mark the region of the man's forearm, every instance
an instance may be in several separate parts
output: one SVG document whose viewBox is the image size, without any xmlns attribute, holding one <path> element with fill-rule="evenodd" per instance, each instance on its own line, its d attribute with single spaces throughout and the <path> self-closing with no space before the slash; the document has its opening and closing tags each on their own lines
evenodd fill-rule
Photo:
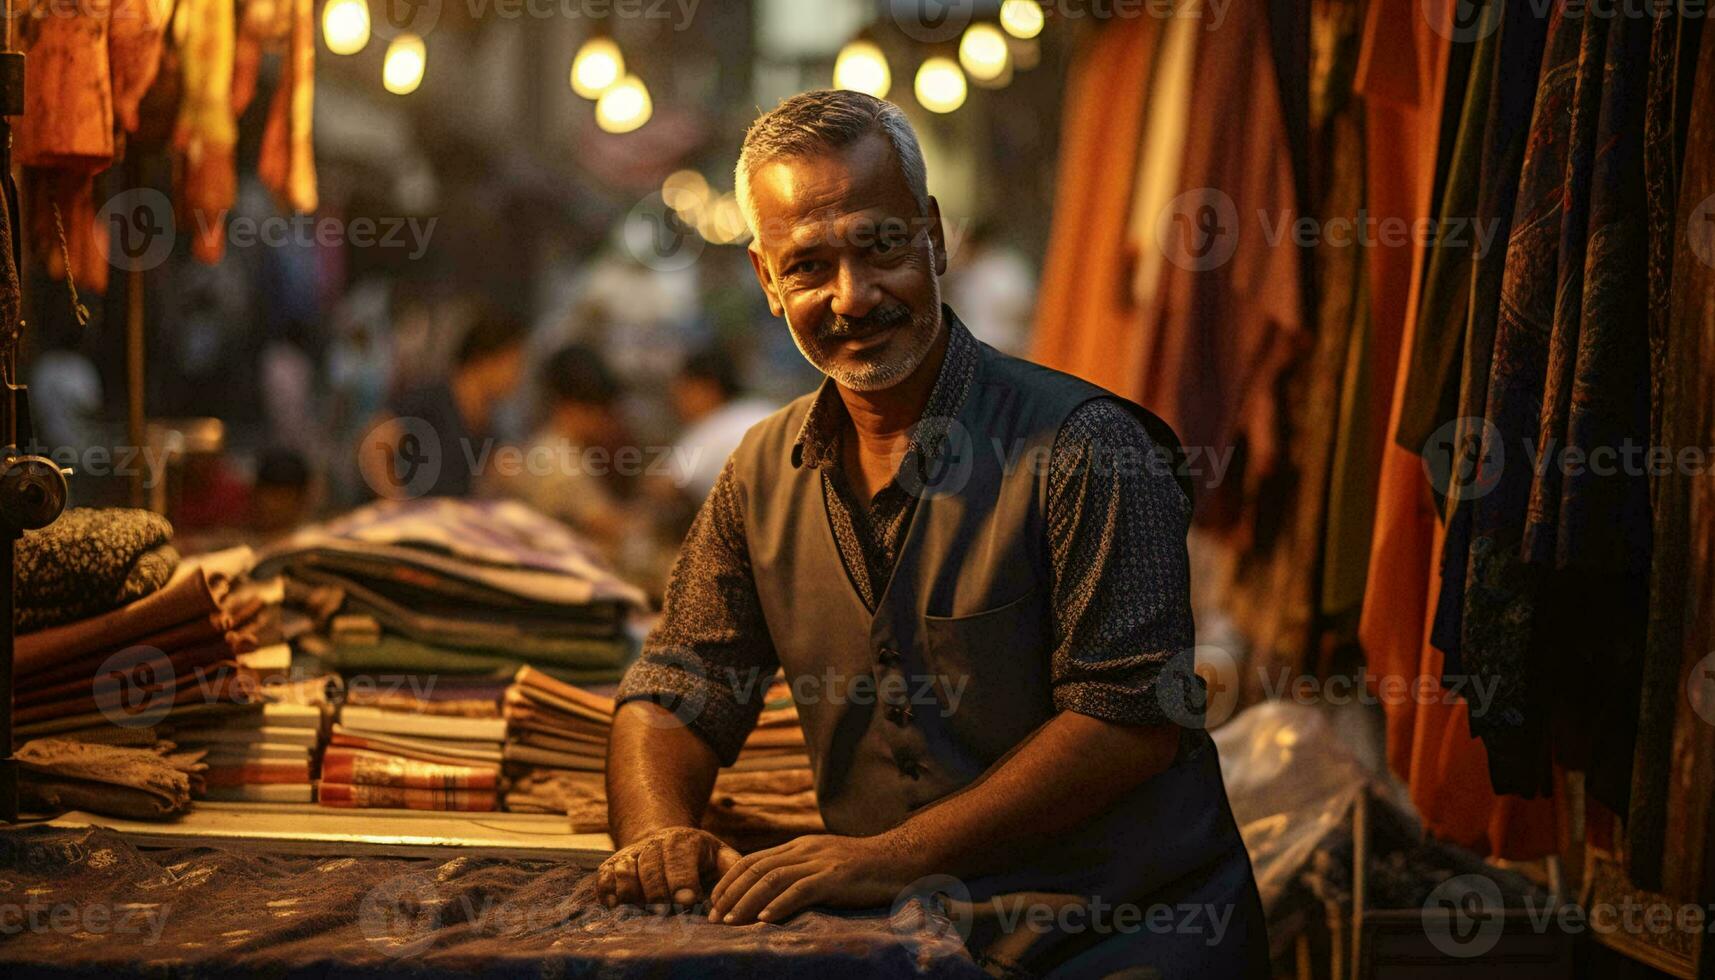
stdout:
<svg viewBox="0 0 1715 980">
<path fill-rule="evenodd" d="M 699 827 L 719 766 L 719 760 L 704 740 L 681 724 L 665 709 L 649 701 L 630 701 L 618 708 L 610 736 L 606 780 L 610 833 L 618 849 L 659 829 L 678 826 Z"/>
<path fill-rule="evenodd" d="M 1175 726 L 1123 726 L 1064 711 L 1045 724 L 970 786 L 916 813 L 892 831 L 911 852 L 920 855 L 926 871 L 965 877 L 1003 871 L 1014 859 L 1019 845 L 1079 827 L 1107 810 L 1124 795 L 1173 764 L 1181 730 Z"/>
</svg>

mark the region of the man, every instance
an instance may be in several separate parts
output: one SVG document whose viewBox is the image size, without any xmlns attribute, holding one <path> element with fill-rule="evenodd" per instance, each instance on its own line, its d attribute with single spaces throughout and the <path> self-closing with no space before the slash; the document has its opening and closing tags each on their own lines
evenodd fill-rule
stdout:
<svg viewBox="0 0 1715 980">
<path fill-rule="evenodd" d="M 815 92 L 790 99 L 751 127 L 738 165 L 738 194 L 755 235 L 750 254 L 760 285 L 825 384 L 750 430 L 703 506 L 670 581 L 662 620 L 622 685 L 607 765 L 611 831 L 620 850 L 601 867 L 598 887 L 610 903 L 689 905 L 708 899 L 712 920 L 781 922 L 807 907 L 887 908 L 924 889 L 948 894 L 986 968 L 1083 976 L 1135 969 L 1168 977 L 1266 976 L 1266 939 L 1249 862 L 1228 807 L 1213 745 L 1168 690 L 1193 643 L 1185 546 L 1189 496 L 1162 459 L 1178 448 L 1164 424 L 1098 388 L 983 347 L 940 302 L 938 278 L 947 266 L 938 204 L 927 193 L 919 144 L 896 106 L 852 92 Z M 734 761 L 777 664 L 792 682 L 813 764 L 819 805 L 829 832 L 742 857 L 696 829 L 718 767 Z"/>
<path fill-rule="evenodd" d="M 492 312 L 479 316 L 461 339 L 449 377 L 410 389 L 395 398 L 360 446 L 359 466 L 368 484 L 376 492 L 390 495 L 466 497 L 473 493 L 477 476 L 468 460 L 484 457 L 484 443 L 490 436 L 497 406 L 514 392 L 522 376 L 526 332 L 520 321 Z"/>
<path fill-rule="evenodd" d="M 675 456 L 677 464 L 676 480 L 697 500 L 707 499 L 727 459 L 740 443 L 745 432 L 775 410 L 777 404 L 764 399 L 744 397 L 732 359 L 718 347 L 711 347 L 688 357 L 673 382 L 670 393 L 673 409 L 683 426 Z"/>
<path fill-rule="evenodd" d="M 617 472 L 611 462 L 620 450 L 635 443 L 619 410 L 624 388 L 596 348 L 576 342 L 559 350 L 548 360 L 539 377 L 544 396 L 544 421 L 524 449 L 525 459 L 557 459 L 568 465 L 528 469 L 496 481 L 499 489 L 578 529 L 611 557 L 627 537 L 637 532 L 638 521 L 625 507 L 635 483 L 635 474 Z M 592 450 L 608 463 L 598 466 L 590 462 Z"/>
</svg>

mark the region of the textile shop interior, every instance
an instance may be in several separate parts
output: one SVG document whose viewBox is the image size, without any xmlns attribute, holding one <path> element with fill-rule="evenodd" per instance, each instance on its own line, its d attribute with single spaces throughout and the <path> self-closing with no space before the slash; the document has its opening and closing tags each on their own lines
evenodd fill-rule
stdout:
<svg viewBox="0 0 1715 980">
<path fill-rule="evenodd" d="M 753 269 L 755 217 L 734 182 L 746 129 L 785 98 L 831 87 L 888 99 L 910 120 L 943 230 L 937 296 L 984 348 L 1063 371 L 1137 403 L 1177 433 L 1191 505 L 1185 555 L 1196 639 L 1149 662 L 1197 676 L 1190 709 L 1164 685 L 1125 688 L 1189 731 L 1207 729 L 1258 889 L 1274 977 L 1715 977 L 1715 161 L 1715 41 L 1698 4 L 1475 0 L 747 0 L 428 0 L 9 0 L 0 100 L 10 131 L 0 268 L 5 599 L 14 636 L 0 650 L 7 760 L 0 764 L 0 961 L 29 974 L 604 971 L 602 975 L 998 974 L 944 893 L 731 928 L 692 910 L 610 908 L 595 871 L 611 856 L 609 738 L 685 542 L 747 430 L 824 382 Z M 757 722 L 715 778 L 700 827 L 744 854 L 840 830 L 802 679 L 783 672 L 757 685 Z M 973 692 L 995 662 L 1050 656 L 1022 641 L 975 664 Z"/>
</svg>

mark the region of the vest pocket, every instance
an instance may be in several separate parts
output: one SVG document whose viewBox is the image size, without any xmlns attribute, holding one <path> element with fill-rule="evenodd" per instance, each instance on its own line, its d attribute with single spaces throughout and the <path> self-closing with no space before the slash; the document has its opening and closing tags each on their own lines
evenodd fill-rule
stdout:
<svg viewBox="0 0 1715 980">
<path fill-rule="evenodd" d="M 1048 619 L 1041 591 L 1033 589 L 1020 598 L 985 611 L 957 617 L 924 616 L 925 659 L 942 720 L 963 749 L 979 757 L 985 766 L 1009 751 L 1053 714 L 1049 667 Z"/>
</svg>

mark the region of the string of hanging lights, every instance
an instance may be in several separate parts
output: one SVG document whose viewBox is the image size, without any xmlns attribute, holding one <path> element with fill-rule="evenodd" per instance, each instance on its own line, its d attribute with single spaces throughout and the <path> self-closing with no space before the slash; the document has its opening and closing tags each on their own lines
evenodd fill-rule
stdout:
<svg viewBox="0 0 1715 980">
<path fill-rule="evenodd" d="M 952 113 L 966 104 L 970 85 L 998 90 L 1011 82 L 1014 72 L 1034 65 L 1034 48 L 1028 60 L 1017 56 L 1016 47 L 1041 35 L 1046 19 L 1039 0 L 1004 0 L 998 11 L 998 24 L 984 20 L 970 23 L 958 41 L 956 59 L 944 53 L 932 53 L 921 62 L 913 79 L 913 93 L 922 108 L 938 114 Z M 639 75 L 627 72 L 623 53 L 605 26 L 598 26 L 575 54 L 568 79 L 574 93 L 595 103 L 595 122 L 604 132 L 628 134 L 644 126 L 653 116 L 653 97 Z M 833 86 L 885 98 L 893 88 L 893 73 L 885 53 L 866 29 L 845 45 L 835 59 Z M 332 54 L 345 56 L 360 53 L 372 38 L 372 20 L 367 0 L 329 0 L 322 13 L 323 42 Z M 421 36 L 405 32 L 390 40 L 383 62 L 383 87 L 392 94 L 408 95 L 420 88 L 427 69 L 427 44 Z"/>
</svg>

